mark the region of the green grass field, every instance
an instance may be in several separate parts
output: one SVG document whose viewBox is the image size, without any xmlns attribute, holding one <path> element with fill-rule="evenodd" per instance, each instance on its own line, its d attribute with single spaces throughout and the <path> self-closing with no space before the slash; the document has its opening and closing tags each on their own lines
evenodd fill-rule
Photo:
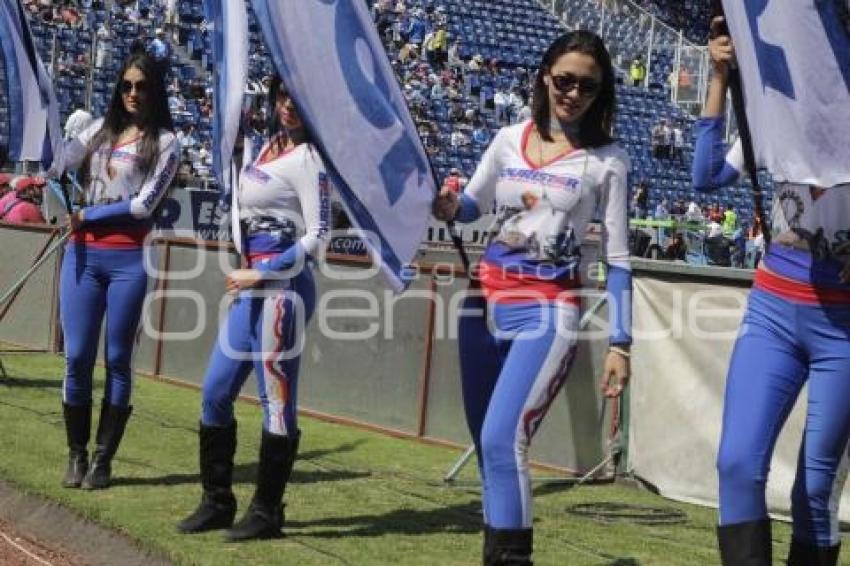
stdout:
<svg viewBox="0 0 850 566">
<path fill-rule="evenodd" d="M 301 452 L 287 495 L 286 539 L 242 544 L 224 544 L 221 532 L 192 536 L 177 535 L 173 524 L 193 509 L 200 495 L 197 473 L 197 424 L 200 393 L 148 379 L 137 379 L 134 395 L 135 410 L 114 466 L 115 486 L 99 493 L 62 489 L 59 484 L 67 459 L 60 403 L 62 359 L 44 354 L 7 354 L 2 357 L 11 378 L 0 381 L 0 477 L 28 491 L 53 499 L 98 523 L 118 530 L 179 564 L 392 564 L 397 565 L 480 564 L 481 535 L 478 492 L 473 465 L 467 466 L 457 487 L 445 486 L 440 479 L 460 454 L 450 450 L 305 418 L 301 422 L 303 433 Z M 653 494 L 623 485 L 559 486 L 541 484 L 535 488 L 535 565 L 717 564 L 714 535 L 714 510 L 671 502 Z M 239 436 L 235 487 L 240 504 L 244 509 L 252 493 L 261 416 L 257 405 L 238 403 Z M 643 524 L 635 520 L 601 520 L 569 512 L 578 504 L 623 503 L 656 507 L 682 514 L 674 524 Z M 774 530 L 776 561 L 786 553 L 790 529 L 782 524 Z"/>
</svg>

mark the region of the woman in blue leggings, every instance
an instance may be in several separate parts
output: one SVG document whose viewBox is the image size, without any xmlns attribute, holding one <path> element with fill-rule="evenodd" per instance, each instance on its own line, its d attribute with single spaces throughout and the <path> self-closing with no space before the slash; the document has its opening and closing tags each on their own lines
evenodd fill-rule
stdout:
<svg viewBox="0 0 850 566">
<path fill-rule="evenodd" d="M 611 396 L 619 395 L 629 376 L 631 278 L 627 242 L 627 177 L 630 162 L 624 150 L 610 136 L 615 107 L 614 75 L 609 56 L 601 39 L 589 32 L 572 32 L 559 37 L 544 54 L 535 83 L 533 119 L 501 129 L 485 153 L 471 181 L 460 196 L 446 186 L 433 205 L 437 219 L 470 222 L 496 206 L 494 236 L 479 265 L 477 281 L 483 294 L 466 298 L 460 324 L 460 361 L 466 418 L 477 452 L 482 485 L 485 526 L 484 564 L 532 564 L 532 503 L 527 452 L 531 439 L 568 376 L 576 352 L 580 310 L 581 243 L 590 219 L 602 217 L 603 245 L 608 267 L 609 311 L 611 315 L 611 345 L 605 364 L 605 392 Z"/>
<path fill-rule="evenodd" d="M 793 535 L 788 564 L 800 566 L 836 565 L 839 551 L 838 500 L 845 480 L 850 432 L 850 286 L 846 267 L 849 251 L 846 245 L 850 215 L 850 186 L 819 187 L 775 180 L 772 226 L 773 241 L 758 269 L 728 371 L 724 406 L 723 429 L 717 461 L 720 498 L 719 542 L 722 562 L 726 565 L 768 565 L 772 563 L 771 530 L 765 499 L 765 488 L 774 446 L 781 429 L 805 383 L 809 386 L 805 429 L 792 496 Z M 740 141 L 728 154 L 722 140 L 724 107 L 729 64 L 734 55 L 730 36 L 720 35 L 709 42 L 714 71 L 703 116 L 697 123 L 693 182 L 699 188 L 727 187 L 735 182 L 744 168 Z M 721 30 L 722 20 L 715 20 L 714 27 Z"/>
<path fill-rule="evenodd" d="M 53 172 L 80 169 L 88 205 L 71 215 L 69 224 L 74 233 L 64 252 L 60 281 L 60 311 L 66 358 L 66 375 L 63 388 L 63 409 L 70 455 L 63 486 L 90 489 L 106 488 L 110 482 L 112 460 L 118 448 L 131 412 L 132 355 L 148 281 L 143 259 L 143 244 L 152 227 L 151 217 L 170 185 L 178 165 L 179 145 L 174 134 L 161 67 L 141 49 L 131 54 L 121 69 L 106 115 L 65 145 L 61 162 Z M 106 380 L 92 461 L 89 466 L 87 447 L 90 435 L 92 404 L 92 375 L 104 317 L 106 321 L 105 338 Z"/>
<path fill-rule="evenodd" d="M 177 526 L 181 533 L 194 533 L 231 527 L 226 536 L 231 541 L 279 537 L 284 521 L 282 497 L 294 465 L 301 435 L 297 425 L 297 388 L 300 356 L 306 326 L 314 309 L 315 291 L 310 264 L 324 249 L 330 229 L 330 185 L 322 160 L 297 112 L 294 103 L 281 81 L 275 78 L 270 88 L 271 133 L 257 159 L 243 169 L 236 198 L 244 243 L 242 251 L 249 268 L 234 271 L 227 277 L 227 289 L 235 298 L 210 357 L 203 387 L 203 402 L 200 427 L 200 461 L 203 496 L 197 509 Z M 237 505 L 232 490 L 233 459 L 236 446 L 236 422 L 233 415 L 233 404 L 252 369 L 256 376 L 264 416 L 255 494 L 241 521 L 233 525 Z"/>
</svg>

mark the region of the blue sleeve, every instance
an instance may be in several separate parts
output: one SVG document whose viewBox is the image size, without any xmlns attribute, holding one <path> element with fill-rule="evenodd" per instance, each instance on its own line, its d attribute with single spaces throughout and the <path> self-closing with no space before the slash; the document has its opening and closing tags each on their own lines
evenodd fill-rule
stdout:
<svg viewBox="0 0 850 566">
<path fill-rule="evenodd" d="M 632 340 L 631 331 L 632 275 L 630 270 L 608 264 L 607 278 L 608 304 L 610 329 L 609 344 L 630 344 Z"/>
<path fill-rule="evenodd" d="M 300 242 L 297 242 L 288 248 L 285 252 L 275 255 L 270 261 L 257 265 L 256 269 L 264 273 L 288 270 L 299 263 L 303 265 L 305 258 L 305 251 Z"/>
<path fill-rule="evenodd" d="M 85 226 L 93 224 L 110 224 L 137 223 L 138 221 L 131 213 L 131 200 L 125 200 L 109 204 L 95 205 L 83 209 L 83 214 L 84 218 L 83 225 Z"/>
<path fill-rule="evenodd" d="M 726 157 L 727 149 L 723 139 L 724 120 L 720 117 L 713 118 L 701 118 L 695 124 L 695 145 L 692 169 L 692 181 L 695 189 L 702 191 L 710 190 L 733 185 L 740 175 L 739 171 L 729 163 Z"/>
<path fill-rule="evenodd" d="M 460 193 L 459 203 L 460 207 L 456 216 L 455 220 L 462 223 L 470 223 L 480 218 L 481 213 L 475 200 L 465 193 Z"/>
</svg>

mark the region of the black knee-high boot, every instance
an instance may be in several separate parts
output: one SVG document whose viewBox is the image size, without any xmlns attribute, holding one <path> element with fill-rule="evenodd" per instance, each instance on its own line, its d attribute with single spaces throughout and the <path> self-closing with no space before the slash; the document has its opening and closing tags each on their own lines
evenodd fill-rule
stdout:
<svg viewBox="0 0 850 566">
<path fill-rule="evenodd" d="M 485 525 L 484 550 L 483 566 L 532 566 L 533 534 L 532 529 L 495 529 Z"/>
<path fill-rule="evenodd" d="M 719 526 L 717 532 L 722 566 L 770 566 L 772 561 L 771 526 L 769 519 Z"/>
<path fill-rule="evenodd" d="M 101 410 L 100 419 L 96 435 L 96 446 L 93 455 L 91 465 L 81 487 L 85 489 L 102 489 L 110 486 L 111 479 L 111 462 L 119 446 L 125 430 L 126 424 L 132 411 L 132 406 L 124 407 L 113 406 L 104 400 Z"/>
<path fill-rule="evenodd" d="M 824 547 L 811 545 L 800 542 L 792 538 L 792 541 L 787 562 L 788 566 L 835 566 L 838 562 L 840 544 Z"/>
<path fill-rule="evenodd" d="M 200 425 L 199 436 L 199 453 L 200 469 L 203 492 L 201 502 L 193 513 L 178 524 L 178 531 L 185 533 L 196 533 L 231 527 L 236 511 L 236 500 L 232 490 L 232 477 L 237 435 L 237 427 L 235 419 L 230 426 L 220 427 Z"/>
<path fill-rule="evenodd" d="M 88 458 L 87 445 L 90 439 L 91 419 L 91 405 L 75 406 L 63 403 L 63 412 L 69 453 L 67 469 L 62 482 L 63 487 L 79 488 L 88 470 Z"/>
<path fill-rule="evenodd" d="M 293 436 L 276 435 L 263 430 L 261 443 L 256 490 L 250 505 L 245 514 L 227 533 L 227 540 L 234 541 L 274 538 L 280 537 L 284 521 L 282 498 L 285 487 L 290 478 L 296 457 L 300 438 L 300 430 Z"/>
</svg>

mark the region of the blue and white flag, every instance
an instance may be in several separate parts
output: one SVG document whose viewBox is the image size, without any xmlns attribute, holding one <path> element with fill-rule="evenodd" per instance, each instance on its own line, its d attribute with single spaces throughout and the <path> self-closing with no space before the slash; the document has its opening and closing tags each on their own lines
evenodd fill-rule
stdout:
<svg viewBox="0 0 850 566">
<path fill-rule="evenodd" d="M 404 268 L 414 258 L 428 225 L 431 203 L 437 191 L 435 178 L 384 49 L 370 16 L 366 3 L 361 0 L 251 0 L 278 72 L 292 95 L 300 116 L 310 131 L 352 222 L 366 234 L 371 254 L 381 265 L 392 287 L 399 292 L 405 287 Z"/>
<path fill-rule="evenodd" d="M 757 163 L 768 170 L 777 180 L 829 187 L 850 182 L 850 23 L 847 18 L 848 0 L 797 0 L 785 2 L 760 0 L 724 0 L 724 9 L 734 44 L 743 82 L 746 105 Z"/>
<path fill-rule="evenodd" d="M 37 53 L 33 37 L 20 0 L 0 0 L 0 53 L 3 57 L 9 114 L 9 160 L 14 161 L 40 161 L 45 170 L 51 166 L 55 156 L 60 156 L 62 136 L 57 99 L 49 76 Z"/>
<path fill-rule="evenodd" d="M 247 12 L 245 2 L 228 0 L 204 0 L 204 10 L 208 25 L 207 30 L 211 41 L 214 67 L 213 77 L 213 171 L 223 191 L 225 201 L 230 201 L 235 180 L 231 167 L 233 153 L 239 133 L 244 93 L 248 72 L 248 33 Z"/>
</svg>

